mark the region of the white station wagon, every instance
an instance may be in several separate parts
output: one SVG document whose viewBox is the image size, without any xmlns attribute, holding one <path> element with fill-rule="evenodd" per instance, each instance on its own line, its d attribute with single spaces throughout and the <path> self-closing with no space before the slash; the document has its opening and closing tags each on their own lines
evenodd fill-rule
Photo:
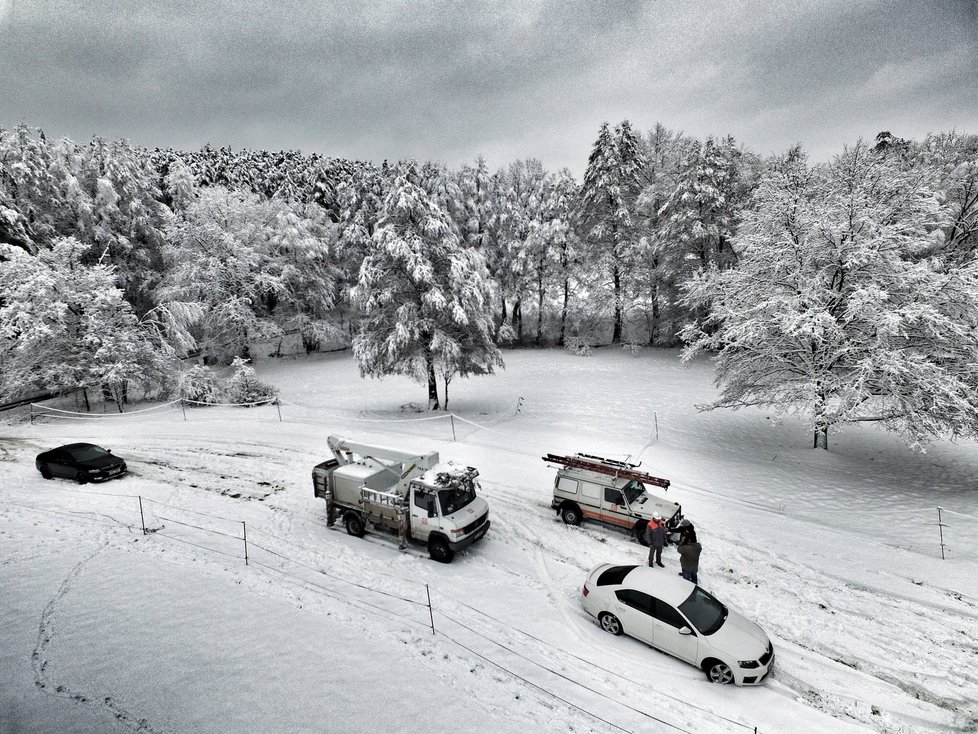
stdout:
<svg viewBox="0 0 978 734">
<path fill-rule="evenodd" d="M 710 682 L 743 685 L 757 685 L 771 672 L 774 661 L 774 651 L 769 639 L 761 628 L 738 613 L 729 609 L 702 588 L 673 574 L 645 566 L 605 564 L 591 569 L 583 588 L 583 608 L 597 619 L 603 629 L 615 635 L 625 633 L 703 670 Z"/>
</svg>

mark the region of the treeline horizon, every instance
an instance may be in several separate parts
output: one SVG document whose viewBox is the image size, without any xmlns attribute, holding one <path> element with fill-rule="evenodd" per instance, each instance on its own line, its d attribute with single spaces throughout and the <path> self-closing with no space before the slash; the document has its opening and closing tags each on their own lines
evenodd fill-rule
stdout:
<svg viewBox="0 0 978 734">
<path fill-rule="evenodd" d="M 9 397 L 28 389 L 63 389 L 83 385 L 134 385 L 163 394 L 179 389 L 179 357 L 198 350 L 209 364 L 226 364 L 249 355 L 249 344 L 293 332 L 309 352 L 336 338 L 352 345 L 364 375 L 406 373 L 429 385 L 429 407 L 441 406 L 436 381 L 490 372 L 501 365 L 500 346 L 559 346 L 584 354 L 598 345 L 679 346 L 720 355 L 743 343 L 734 328 L 747 314 L 734 312 L 728 281 L 737 273 L 741 291 L 757 277 L 773 285 L 764 263 L 813 257 L 805 277 L 836 289 L 834 305 L 821 296 L 799 303 L 800 285 L 754 299 L 777 298 L 783 308 L 819 308 L 838 323 L 841 305 L 861 296 L 857 279 L 870 270 L 908 263 L 967 273 L 975 263 L 978 137 L 954 132 L 932 134 L 917 142 L 881 132 L 873 142 L 854 141 L 826 163 L 809 163 L 801 145 L 763 159 L 728 136 L 699 139 L 657 125 L 643 134 L 626 121 L 600 127 L 581 182 L 566 169 L 550 171 L 532 157 L 491 172 L 482 158 L 453 170 L 440 163 L 408 160 L 376 164 L 314 154 L 207 146 L 195 151 L 144 148 L 96 136 L 87 144 L 50 139 L 23 123 L 0 134 L 0 393 Z M 753 376 L 726 407 L 784 388 Z M 823 415 L 819 426 L 853 420 L 854 413 L 826 411 L 824 393 L 818 408 L 808 399 L 805 410 Z M 955 308 L 962 326 L 974 315 L 969 282 Z M 717 383 L 732 385 L 740 359 L 723 361 Z M 862 267 L 839 254 L 856 243 L 867 246 Z M 823 366 L 836 375 L 853 370 L 851 355 Z M 827 383 L 810 364 L 803 369 L 805 385 Z M 825 267 L 840 262 L 845 285 L 834 284 Z M 874 288 L 895 288 L 893 273 L 874 282 Z M 880 413 L 882 420 L 903 424 L 905 413 Z M 762 262 L 752 255 L 762 242 L 768 249 Z M 896 308 L 900 294 L 882 292 Z"/>
</svg>

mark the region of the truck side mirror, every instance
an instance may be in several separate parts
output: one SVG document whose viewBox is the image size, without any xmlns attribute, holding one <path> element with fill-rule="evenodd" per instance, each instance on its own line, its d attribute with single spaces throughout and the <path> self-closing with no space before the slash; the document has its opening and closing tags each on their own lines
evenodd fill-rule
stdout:
<svg viewBox="0 0 978 734">
<path fill-rule="evenodd" d="M 435 517 L 435 498 L 433 494 L 428 494 L 426 498 L 427 516 L 430 518 Z"/>
</svg>

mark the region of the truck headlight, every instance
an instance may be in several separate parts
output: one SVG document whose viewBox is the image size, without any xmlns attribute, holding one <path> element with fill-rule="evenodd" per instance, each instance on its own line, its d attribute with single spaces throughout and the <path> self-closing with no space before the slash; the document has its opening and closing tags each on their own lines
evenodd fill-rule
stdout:
<svg viewBox="0 0 978 734">
<path fill-rule="evenodd" d="M 452 528 L 450 532 L 454 535 L 460 535 L 464 533 L 464 529 L 460 528 Z"/>
</svg>

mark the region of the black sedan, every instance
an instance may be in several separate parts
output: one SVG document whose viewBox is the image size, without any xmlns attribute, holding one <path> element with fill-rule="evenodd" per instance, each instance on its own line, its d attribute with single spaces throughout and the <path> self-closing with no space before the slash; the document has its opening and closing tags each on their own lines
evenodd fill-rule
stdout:
<svg viewBox="0 0 978 734">
<path fill-rule="evenodd" d="M 74 480 L 81 484 L 91 481 L 104 481 L 122 476 L 128 471 L 126 462 L 102 447 L 88 443 L 72 443 L 41 453 L 36 458 L 36 467 L 44 478 L 62 477 Z"/>
</svg>

